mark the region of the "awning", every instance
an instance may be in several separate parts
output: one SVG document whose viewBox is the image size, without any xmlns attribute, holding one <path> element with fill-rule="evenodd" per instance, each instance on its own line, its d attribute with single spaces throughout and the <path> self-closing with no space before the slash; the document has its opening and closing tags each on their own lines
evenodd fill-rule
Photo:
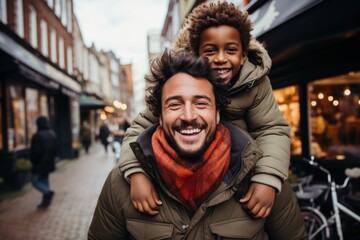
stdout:
<svg viewBox="0 0 360 240">
<path fill-rule="evenodd" d="M 257 0 L 254 5 L 249 7 L 254 29 L 253 34 L 259 41 L 263 43 L 268 51 L 273 63 L 270 75 L 271 82 L 275 89 L 284 86 L 345 73 L 351 71 L 358 70 L 360 65 L 360 60 L 356 54 L 349 54 L 354 52 L 358 49 L 360 34 L 360 20 L 359 15 L 360 1 L 346 0 L 341 1 L 331 0 L 304 0 L 300 1 L 288 0 Z"/>
<path fill-rule="evenodd" d="M 250 17 L 253 23 L 253 29 L 252 33 L 256 38 L 267 32 L 293 18 L 310 9 L 325 0 L 303 0 L 299 1 L 289 0 L 272 0 L 268 1 L 262 0 L 258 0 L 253 3 L 248 9 L 249 13 L 251 13 Z M 310 26 L 303 26 L 304 29 Z"/>
<path fill-rule="evenodd" d="M 90 109 L 98 109 L 103 108 L 108 105 L 103 101 L 90 97 L 84 94 L 81 94 L 79 99 L 79 103 L 81 108 Z"/>
</svg>

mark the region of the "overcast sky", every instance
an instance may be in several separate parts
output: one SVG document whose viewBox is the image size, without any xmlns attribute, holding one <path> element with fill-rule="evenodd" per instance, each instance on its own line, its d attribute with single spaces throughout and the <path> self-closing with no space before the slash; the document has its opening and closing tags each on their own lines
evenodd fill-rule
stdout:
<svg viewBox="0 0 360 240">
<path fill-rule="evenodd" d="M 146 37 L 147 31 L 154 29 L 162 29 L 165 18 L 169 0 L 74 0 L 74 11 L 79 23 L 85 44 L 89 47 L 93 42 L 97 50 L 113 51 L 117 57 L 121 59 L 121 63 L 132 63 L 136 69 L 146 67 L 147 61 L 147 48 Z M 140 74 L 135 72 L 134 74 Z"/>
</svg>

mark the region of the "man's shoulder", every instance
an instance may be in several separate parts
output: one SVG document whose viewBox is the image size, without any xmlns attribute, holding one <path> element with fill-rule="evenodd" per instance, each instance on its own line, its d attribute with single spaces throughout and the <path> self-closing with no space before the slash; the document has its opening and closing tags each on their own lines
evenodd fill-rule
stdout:
<svg viewBox="0 0 360 240">
<path fill-rule="evenodd" d="M 251 142 L 253 141 L 253 139 L 248 132 L 245 131 L 229 121 L 223 120 L 220 122 L 229 130 L 232 137 L 246 139 Z"/>
</svg>

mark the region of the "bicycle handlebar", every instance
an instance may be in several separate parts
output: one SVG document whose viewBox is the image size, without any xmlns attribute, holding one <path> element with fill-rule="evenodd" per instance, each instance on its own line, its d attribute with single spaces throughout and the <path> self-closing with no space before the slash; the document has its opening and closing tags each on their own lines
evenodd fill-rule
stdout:
<svg viewBox="0 0 360 240">
<path fill-rule="evenodd" d="M 314 161 L 315 159 L 314 155 L 313 157 L 312 155 L 310 159 L 309 159 L 305 157 L 302 158 L 304 162 L 305 162 L 314 167 L 320 170 L 325 173 L 326 173 L 328 182 L 330 185 L 333 181 L 330 171 L 323 167 L 318 163 Z M 360 175 L 360 168 L 352 168 L 354 169 L 349 169 L 356 172 L 356 173 L 352 174 L 355 176 L 350 176 L 348 175 L 352 175 L 345 172 L 347 176 L 342 185 L 336 185 L 336 188 L 340 188 L 338 189 L 344 188 L 346 187 L 348 183 L 351 178 L 358 178 Z M 349 172 L 349 170 L 347 169 L 345 170 Z"/>
<path fill-rule="evenodd" d="M 310 165 L 320 170 L 325 173 L 326 173 L 328 182 L 331 183 L 332 181 L 332 177 L 330 171 L 321 166 L 320 164 L 314 161 L 315 159 L 314 155 L 313 157 L 312 155 L 310 159 L 309 159 L 305 157 L 303 157 L 303 160 L 309 164 Z"/>
</svg>

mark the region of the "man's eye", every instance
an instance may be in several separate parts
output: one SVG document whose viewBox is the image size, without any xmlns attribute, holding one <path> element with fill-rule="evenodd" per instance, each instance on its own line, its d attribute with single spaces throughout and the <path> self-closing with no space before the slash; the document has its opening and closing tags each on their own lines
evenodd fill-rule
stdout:
<svg viewBox="0 0 360 240">
<path fill-rule="evenodd" d="M 181 107 L 181 104 L 179 103 L 172 103 L 168 105 L 168 108 L 171 109 L 177 109 Z"/>
<path fill-rule="evenodd" d="M 197 106 L 201 108 L 203 107 L 207 107 L 209 104 L 206 102 L 197 102 L 196 105 Z"/>
</svg>

